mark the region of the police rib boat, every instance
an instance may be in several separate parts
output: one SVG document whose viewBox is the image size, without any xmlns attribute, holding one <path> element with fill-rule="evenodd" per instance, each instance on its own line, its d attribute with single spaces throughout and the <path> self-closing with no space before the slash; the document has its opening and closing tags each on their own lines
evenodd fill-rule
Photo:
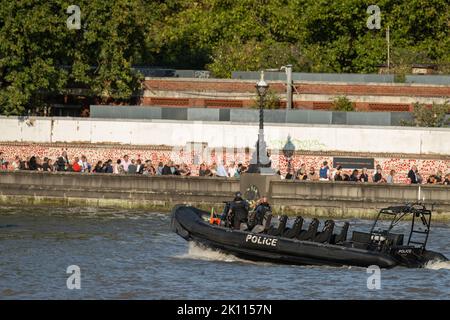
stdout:
<svg viewBox="0 0 450 320">
<path fill-rule="evenodd" d="M 347 234 L 350 226 L 347 222 L 340 228 L 340 232 L 334 234 L 335 226 L 334 220 L 327 220 L 322 230 L 317 230 L 320 223 L 318 219 L 312 219 L 307 228 L 303 228 L 304 220 L 301 216 L 297 217 L 290 228 L 287 227 L 288 216 L 281 216 L 276 227 L 271 224 L 271 214 L 263 227 L 258 231 L 233 229 L 216 221 L 212 218 L 210 213 L 191 206 L 178 205 L 173 208 L 171 224 L 172 230 L 188 241 L 193 241 L 211 249 L 223 251 L 248 260 L 299 265 L 358 266 L 365 267 L 376 265 L 382 268 L 391 268 L 397 266 L 403 266 L 413 268 L 423 267 L 429 262 L 449 260 L 443 255 L 426 249 L 426 245 L 430 231 L 431 213 L 424 205 L 417 203 L 389 207 L 380 210 L 369 232 L 353 231 L 351 236 L 348 240 Z M 399 225 L 400 221 L 410 224 L 409 233 L 393 233 L 394 229 Z"/>
</svg>

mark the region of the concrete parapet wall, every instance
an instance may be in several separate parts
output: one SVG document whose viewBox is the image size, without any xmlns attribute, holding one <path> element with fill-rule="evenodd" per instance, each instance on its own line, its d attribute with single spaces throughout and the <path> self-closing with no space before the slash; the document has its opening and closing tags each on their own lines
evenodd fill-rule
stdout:
<svg viewBox="0 0 450 320">
<path fill-rule="evenodd" d="M 0 203 L 7 204 L 72 204 L 83 205 L 149 208 L 157 207 L 167 209 L 178 203 L 186 203 L 207 208 L 214 206 L 218 211 L 223 207 L 222 201 L 229 201 L 240 188 L 240 180 L 234 179 L 195 177 L 149 176 L 63 173 L 24 172 L 0 172 Z M 418 187 L 409 185 L 392 185 L 316 182 L 270 181 L 270 196 L 276 212 L 299 213 L 306 215 L 341 217 L 371 217 L 381 207 L 409 202 L 417 200 Z M 435 203 L 436 214 L 435 218 L 442 220 L 450 220 L 450 188 L 445 186 L 421 186 L 421 195 L 425 197 L 427 203 Z"/>
<path fill-rule="evenodd" d="M 140 145 L 162 145 L 174 147 L 181 147 L 193 142 L 206 144 L 210 147 L 217 148 L 253 148 L 257 137 L 258 129 L 256 125 L 251 123 L 255 118 L 255 114 L 240 110 L 236 116 L 248 122 L 242 123 L 214 121 L 143 120 L 86 119 L 82 118 L 52 118 L 34 117 L 30 119 L 25 119 L 14 117 L 0 117 L 0 142 L 25 142 L 52 143 L 57 142 L 110 143 Z M 289 135 L 294 140 L 298 140 L 305 144 L 301 150 L 318 151 L 322 150 L 355 152 L 382 153 L 423 154 L 450 155 L 450 128 L 424 128 L 373 126 L 356 126 L 296 124 L 279 123 L 281 124 L 266 124 L 265 129 L 265 139 L 270 149 L 281 149 Z"/>
<path fill-rule="evenodd" d="M 42 196 L 47 197 L 111 199 L 126 201 L 161 201 L 177 203 L 193 201 L 197 203 L 205 202 L 212 203 L 229 199 L 239 187 L 239 181 L 235 179 L 213 179 L 201 177 L 156 176 L 95 174 L 63 173 L 52 173 L 19 171 L 11 173 L 5 172 L 0 172 L 0 195 L 29 196 Z"/>
<path fill-rule="evenodd" d="M 363 213 L 377 210 L 387 206 L 417 201 L 419 196 L 419 189 L 418 185 L 393 185 L 365 183 L 367 184 L 343 182 L 321 182 L 272 181 L 271 186 L 271 196 L 274 206 L 279 209 L 288 208 L 291 210 L 298 212 L 314 213 L 316 211 L 330 211 L 344 216 L 354 211 Z M 425 203 L 434 204 L 435 211 L 443 213 L 450 214 L 450 188 L 446 186 L 438 186 L 422 185 L 420 188 L 420 200 L 425 199 Z"/>
</svg>

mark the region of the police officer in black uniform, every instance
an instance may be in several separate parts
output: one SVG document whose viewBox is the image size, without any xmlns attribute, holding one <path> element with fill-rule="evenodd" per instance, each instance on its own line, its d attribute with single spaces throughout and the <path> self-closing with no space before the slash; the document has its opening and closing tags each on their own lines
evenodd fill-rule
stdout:
<svg viewBox="0 0 450 320">
<path fill-rule="evenodd" d="M 242 194 L 240 192 L 236 192 L 234 200 L 230 203 L 230 207 L 228 213 L 229 225 L 234 229 L 238 229 L 239 231 L 241 223 L 247 223 L 248 221 L 249 203 L 242 198 Z"/>
<path fill-rule="evenodd" d="M 263 223 L 264 218 L 266 214 L 267 213 L 272 211 L 271 207 L 266 196 L 263 196 L 260 200 L 258 205 L 256 206 L 255 211 L 256 212 L 255 217 L 255 224 L 259 224 L 262 225 Z"/>
<path fill-rule="evenodd" d="M 272 215 L 271 211 L 272 211 L 271 207 L 268 201 L 267 197 L 263 196 L 259 201 L 254 211 L 250 214 L 249 223 L 249 228 L 252 232 L 259 233 L 266 232 L 270 226 Z"/>
</svg>

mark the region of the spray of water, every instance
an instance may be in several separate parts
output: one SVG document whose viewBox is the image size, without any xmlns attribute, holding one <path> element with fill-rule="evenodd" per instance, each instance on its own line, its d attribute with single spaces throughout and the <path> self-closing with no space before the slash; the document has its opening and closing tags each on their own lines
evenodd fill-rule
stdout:
<svg viewBox="0 0 450 320">
<path fill-rule="evenodd" d="M 436 270 L 445 269 L 450 270 L 450 261 L 429 261 L 425 266 L 426 269 Z"/>
<path fill-rule="evenodd" d="M 201 245 L 194 242 L 189 242 L 189 247 L 187 253 L 176 257 L 181 258 L 194 259 L 210 261 L 236 262 L 253 263 L 249 261 L 237 257 L 220 251 L 207 248 Z"/>
</svg>

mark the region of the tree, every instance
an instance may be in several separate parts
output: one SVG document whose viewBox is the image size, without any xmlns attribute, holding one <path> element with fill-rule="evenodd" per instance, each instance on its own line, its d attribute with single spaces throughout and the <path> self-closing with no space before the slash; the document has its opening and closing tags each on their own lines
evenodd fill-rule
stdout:
<svg viewBox="0 0 450 320">
<path fill-rule="evenodd" d="M 145 7 L 140 0 L 116 0 L 111 3 L 100 1 L 85 1 L 82 8 L 83 16 L 83 30 L 71 30 L 73 35 L 68 56 L 72 65 L 71 80 L 88 86 L 93 95 L 98 96 L 104 104 L 112 100 L 125 100 L 131 97 L 140 87 L 141 76 L 132 69 L 132 64 L 138 61 L 139 55 L 143 50 L 145 23 Z"/>
<path fill-rule="evenodd" d="M 238 39 L 235 39 L 230 42 L 223 42 L 213 49 L 212 56 L 213 61 L 206 67 L 212 72 L 214 76 L 226 78 L 231 76 L 231 72 L 236 70 L 243 71 L 247 71 L 260 70 L 270 68 L 278 68 L 287 64 L 291 64 L 295 66 L 295 71 L 310 71 L 310 63 L 301 52 L 298 46 L 283 42 L 270 42 L 272 41 L 258 42 L 254 39 L 244 43 Z"/>
<path fill-rule="evenodd" d="M 67 72 L 57 66 L 57 57 L 64 54 L 64 24 L 60 22 L 65 20 L 58 3 L 42 1 L 34 5 L 32 1 L 3 1 L 0 7 L 0 70 L 0 112 L 7 115 L 14 115 L 23 114 L 33 101 L 37 104 L 43 103 L 42 94 L 46 92 L 59 92 L 67 81 Z"/>
<path fill-rule="evenodd" d="M 386 28 L 390 25 L 392 57 L 393 63 L 397 64 L 395 52 L 406 51 L 420 53 L 423 62 L 430 61 L 442 64 L 450 61 L 450 40 L 448 24 L 450 18 L 449 3 L 445 0 L 415 0 L 411 1 L 381 0 L 377 2 L 381 10 L 381 29 L 369 30 L 366 25 L 368 15 L 366 10 L 374 1 L 366 0 L 345 0 L 332 2 L 324 0 L 243 0 L 239 1 L 221 0 L 206 0 L 191 2 L 173 0 L 166 4 L 160 4 L 160 16 L 152 32 L 152 43 L 160 64 L 176 67 L 205 67 L 219 76 L 230 76 L 236 67 L 242 70 L 254 69 L 270 64 L 272 46 L 283 57 L 293 46 L 298 53 L 298 59 L 278 59 L 294 61 L 294 70 L 299 71 L 330 72 L 375 72 L 380 64 L 385 63 L 387 59 Z"/>
<path fill-rule="evenodd" d="M 414 118 L 413 125 L 423 127 L 439 127 L 443 125 L 445 120 L 446 114 L 450 112 L 450 105 L 447 103 L 441 104 L 437 104 L 433 103 L 431 107 L 419 103 L 415 103 L 413 110 L 413 116 Z"/>
<path fill-rule="evenodd" d="M 133 63 L 139 60 L 141 55 L 145 54 L 145 44 L 144 37 L 146 20 L 144 3 L 139 0 L 116 0 L 112 4 L 102 1 L 77 1 L 81 11 L 82 30 L 67 28 L 66 21 L 68 17 L 65 9 L 70 5 L 69 1 L 57 0 L 59 1 L 34 1 L 4 2 L 0 7 L 0 76 L 2 80 L 0 86 L 0 111 L 5 114 L 18 115 L 26 113 L 27 109 L 35 108 L 46 103 L 46 95 L 61 94 L 67 91 L 67 87 L 73 85 L 87 88 L 86 94 L 99 97 L 101 102 L 129 99 L 139 88 L 141 77 L 132 68 Z"/>
</svg>

